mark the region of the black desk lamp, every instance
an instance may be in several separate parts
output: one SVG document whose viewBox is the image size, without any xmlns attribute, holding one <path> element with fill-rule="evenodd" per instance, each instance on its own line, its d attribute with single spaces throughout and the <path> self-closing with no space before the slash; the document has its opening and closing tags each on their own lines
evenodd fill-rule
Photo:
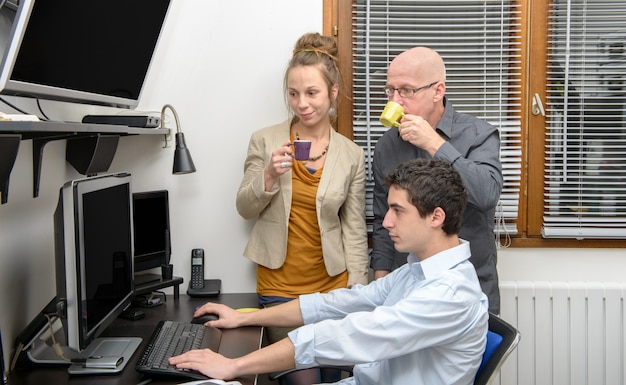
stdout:
<svg viewBox="0 0 626 385">
<path fill-rule="evenodd" d="M 183 132 L 181 130 L 178 116 L 173 106 L 168 104 L 165 104 L 162 109 L 161 114 L 161 128 L 164 128 L 164 124 L 165 110 L 169 108 L 172 112 L 174 116 L 177 130 L 175 135 L 176 145 L 174 156 L 173 170 L 173 174 L 183 174 L 192 173 L 196 171 L 194 164 L 189 151 L 186 145 Z"/>
</svg>

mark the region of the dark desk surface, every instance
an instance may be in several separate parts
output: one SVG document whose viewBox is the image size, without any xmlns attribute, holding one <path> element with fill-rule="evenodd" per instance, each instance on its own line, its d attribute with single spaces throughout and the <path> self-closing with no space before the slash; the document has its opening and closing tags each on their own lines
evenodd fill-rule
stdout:
<svg viewBox="0 0 626 385">
<path fill-rule="evenodd" d="M 139 384 L 147 378 L 136 371 L 134 367 L 140 353 L 144 348 L 156 325 L 161 319 L 187 321 L 191 320 L 195 308 L 209 301 L 223 303 L 235 308 L 254 307 L 258 306 L 256 293 L 244 293 L 242 294 L 221 294 L 217 297 L 207 298 L 193 298 L 181 294 L 179 299 L 169 296 L 164 304 L 150 308 L 144 309 L 146 315 L 143 319 L 134 321 L 119 319 L 109 326 L 102 336 L 135 336 L 142 337 L 143 341 L 123 371 L 117 375 L 91 375 L 87 376 L 77 375 L 70 376 L 67 372 L 67 366 L 39 366 L 31 368 L 19 368 L 10 373 L 8 380 L 8 385 L 31 385 L 35 384 L 50 385 L 60 384 L 83 385 L 116 385 L 120 384 L 129 385 Z M 223 329 L 220 353 L 230 357 L 236 357 L 244 355 L 260 347 L 262 334 L 261 327 L 246 327 L 235 329 Z M 169 378 L 159 377 L 152 380 L 151 385 L 176 384 L 187 381 L 192 381 L 181 378 Z M 237 379 L 244 385 L 251 385 L 256 384 L 256 375 Z"/>
</svg>

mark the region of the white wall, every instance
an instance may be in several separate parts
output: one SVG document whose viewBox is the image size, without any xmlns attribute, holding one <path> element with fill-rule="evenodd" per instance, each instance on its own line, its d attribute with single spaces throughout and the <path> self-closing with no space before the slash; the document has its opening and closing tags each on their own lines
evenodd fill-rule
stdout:
<svg viewBox="0 0 626 385">
<path fill-rule="evenodd" d="M 498 250 L 498 270 L 500 282 L 507 281 L 573 281 L 596 282 L 626 282 L 626 250 L 605 248 L 595 249 L 573 248 L 562 249 L 556 248 L 509 248 Z"/>
<path fill-rule="evenodd" d="M 237 216 L 234 203 L 236 191 L 243 173 L 243 164 L 249 136 L 252 131 L 287 118 L 281 81 L 296 38 L 305 32 L 322 30 L 322 0 L 252 0 L 224 1 L 187 0 L 174 2 L 138 110 L 158 113 L 165 103 L 173 104 L 177 112 L 198 172 L 175 177 L 171 174 L 173 146 L 163 149 L 162 136 L 122 137 L 111 171 L 128 171 L 132 173 L 134 190 L 169 189 L 170 195 L 174 274 L 184 278 L 183 293 L 189 279 L 189 256 L 191 249 L 200 247 L 206 250 L 207 278 L 221 278 L 224 292 L 251 292 L 255 290 L 254 265 L 241 256 L 251 224 Z M 44 149 L 40 196 L 32 198 L 32 141 L 23 141 L 11 176 L 8 203 L 0 206 L 0 324 L 5 352 L 9 353 L 14 337 L 54 295 L 52 214 L 56 205 L 59 187 L 66 181 L 81 176 L 65 162 L 65 141 L 51 142 Z M 500 280 L 592 280 L 621 281 L 626 268 L 626 254 L 623 249 L 501 249 L 499 253 Z M 106 109 L 43 101 L 42 106 L 51 119 L 79 121 L 86 113 L 106 113 Z M 36 113 L 36 105 L 31 101 L 18 101 L 23 108 Z"/>
</svg>

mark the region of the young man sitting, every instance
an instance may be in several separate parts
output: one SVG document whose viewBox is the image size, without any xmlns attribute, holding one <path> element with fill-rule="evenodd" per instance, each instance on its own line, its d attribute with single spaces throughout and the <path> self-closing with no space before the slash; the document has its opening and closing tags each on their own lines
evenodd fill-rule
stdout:
<svg viewBox="0 0 626 385">
<path fill-rule="evenodd" d="M 470 256 L 469 244 L 457 237 L 467 199 L 467 193 L 459 175 L 446 161 L 416 159 L 400 165 L 385 178 L 389 188 L 388 209 L 383 222 L 397 250 L 409 252 L 408 263 L 388 275 L 365 286 L 356 285 L 350 289 L 338 289 L 325 294 L 311 294 L 281 305 L 249 313 L 241 313 L 221 304 L 208 303 L 199 308 L 193 316 L 209 313 L 217 314 L 220 318 L 205 324 L 220 328 L 232 328 L 249 325 L 299 327 L 283 340 L 242 357 L 230 359 L 209 350 L 193 350 L 169 360 L 178 367 L 197 370 L 212 378 L 229 379 L 244 375 L 323 365 L 354 365 L 354 376 L 338 383 L 368 385 L 380 384 L 395 385 L 472 384 L 485 347 L 488 324 L 488 300 L 481 290 L 474 267 L 468 260 Z"/>
</svg>

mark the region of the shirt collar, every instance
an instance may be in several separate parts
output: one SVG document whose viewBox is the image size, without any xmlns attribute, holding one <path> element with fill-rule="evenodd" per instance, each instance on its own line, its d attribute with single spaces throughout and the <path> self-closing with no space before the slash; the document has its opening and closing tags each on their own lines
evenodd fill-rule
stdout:
<svg viewBox="0 0 626 385">
<path fill-rule="evenodd" d="M 454 109 L 451 102 L 444 96 L 443 104 L 444 102 L 444 112 L 438 123 L 437 122 L 436 130 L 444 134 L 448 139 L 452 137 L 452 127 L 453 123 Z"/>
<path fill-rule="evenodd" d="M 460 242 L 458 246 L 445 250 L 422 261 L 420 261 L 415 254 L 411 253 L 407 256 L 407 261 L 411 266 L 411 270 L 417 274 L 422 276 L 426 279 L 433 279 L 441 276 L 443 272 L 449 270 L 458 264 L 470 258 L 471 254 L 468 240 L 459 239 Z"/>
</svg>

